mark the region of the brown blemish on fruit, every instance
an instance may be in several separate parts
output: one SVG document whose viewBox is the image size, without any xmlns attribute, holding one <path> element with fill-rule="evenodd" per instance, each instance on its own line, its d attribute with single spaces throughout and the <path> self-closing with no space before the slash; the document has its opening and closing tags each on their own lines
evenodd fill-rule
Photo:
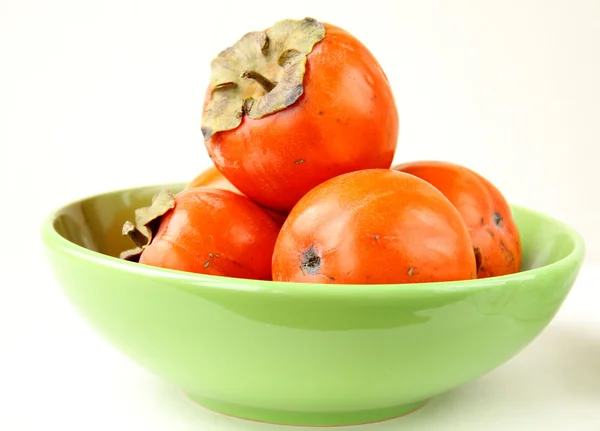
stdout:
<svg viewBox="0 0 600 431">
<path fill-rule="evenodd" d="M 508 261 L 512 264 L 514 261 L 514 255 L 512 252 L 506 245 L 502 239 L 500 239 L 500 243 L 499 243 L 501 250 L 506 257 L 507 255 Z"/>
<path fill-rule="evenodd" d="M 476 275 L 478 275 L 481 271 L 483 267 L 482 266 L 482 259 L 483 257 L 480 249 L 478 248 L 480 247 L 474 247 L 474 252 L 476 264 Z"/>
<path fill-rule="evenodd" d="M 311 275 L 318 275 L 321 264 L 321 257 L 317 253 L 312 244 L 301 256 L 300 268 L 303 274 L 307 273 Z"/>
<path fill-rule="evenodd" d="M 209 259 L 219 258 L 220 256 L 221 255 L 217 254 L 211 252 L 211 253 L 208 254 Z M 211 263 L 211 261 L 210 260 L 206 260 L 203 266 L 205 268 L 209 267 Z"/>
<path fill-rule="evenodd" d="M 502 227 L 503 217 L 498 212 L 494 212 L 493 217 L 494 224 L 499 227 Z"/>
<path fill-rule="evenodd" d="M 407 272 L 409 276 L 412 276 L 415 269 L 414 267 L 410 267 Z"/>
</svg>

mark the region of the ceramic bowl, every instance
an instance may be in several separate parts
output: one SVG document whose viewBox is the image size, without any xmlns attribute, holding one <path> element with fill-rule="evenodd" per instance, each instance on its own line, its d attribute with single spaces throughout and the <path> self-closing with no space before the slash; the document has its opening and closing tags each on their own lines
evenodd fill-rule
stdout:
<svg viewBox="0 0 600 431">
<path fill-rule="evenodd" d="M 109 342 L 146 369 L 177 386 L 193 400 L 207 408 L 233 416 L 273 423 L 301 425 L 344 425 L 373 422 L 402 415 L 423 406 L 427 400 L 480 377 L 513 357 L 539 334 L 554 317 L 572 287 L 584 258 L 584 244 L 581 237 L 570 227 L 550 217 L 519 206 L 512 207 L 524 246 L 523 271 L 514 275 L 468 281 L 399 285 L 327 285 L 268 282 L 184 273 L 118 260 L 119 251 L 131 246 L 120 233 L 123 222 L 131 218 L 133 208 L 147 205 L 158 190 L 165 187 L 177 193 L 182 184 L 135 188 L 93 196 L 62 207 L 49 216 L 42 230 L 43 241 L 54 275 L 77 311 Z"/>
</svg>

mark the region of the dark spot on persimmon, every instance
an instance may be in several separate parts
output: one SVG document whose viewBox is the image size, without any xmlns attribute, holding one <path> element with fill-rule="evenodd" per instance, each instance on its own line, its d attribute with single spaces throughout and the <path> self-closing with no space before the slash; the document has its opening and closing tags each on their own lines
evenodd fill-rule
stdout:
<svg viewBox="0 0 600 431">
<path fill-rule="evenodd" d="M 321 264 L 321 258 L 316 252 L 312 245 L 302 254 L 301 259 L 301 269 L 303 273 L 305 272 L 311 275 L 318 275 Z"/>
<path fill-rule="evenodd" d="M 324 115 L 324 111 L 319 111 L 319 115 Z"/>
<path fill-rule="evenodd" d="M 380 237 L 380 235 L 376 235 L 378 234 L 374 235 L 373 234 L 373 239 L 378 240 Z"/>
<path fill-rule="evenodd" d="M 485 221 L 483 217 L 481 217 L 480 220 L 480 224 L 482 227 L 485 223 Z"/>
<path fill-rule="evenodd" d="M 215 257 L 214 256 L 214 254 L 213 253 L 209 253 L 208 257 L 209 256 L 211 258 Z"/>
<path fill-rule="evenodd" d="M 414 272 L 415 268 L 414 267 L 410 267 L 407 272 L 409 276 L 412 276 Z"/>
<path fill-rule="evenodd" d="M 474 252 L 476 264 L 476 276 L 481 271 L 483 267 L 482 264 L 482 257 L 483 257 L 480 249 L 478 248 L 480 247 L 474 247 Z"/>
<path fill-rule="evenodd" d="M 299 159 L 295 161 L 294 160 L 294 164 L 298 165 L 303 163 L 306 161 L 303 159 Z"/>
<path fill-rule="evenodd" d="M 493 230 L 491 229 L 487 229 L 487 231 L 490 237 L 494 238 L 495 236 L 495 234 Z"/>
<path fill-rule="evenodd" d="M 503 218 L 498 212 L 494 212 L 493 217 L 494 224 L 499 227 L 501 227 L 502 226 Z"/>
<path fill-rule="evenodd" d="M 514 255 L 512 252 L 506 245 L 502 239 L 500 239 L 500 243 L 499 243 L 501 250 L 508 260 L 508 262 L 512 263 L 514 260 Z"/>
</svg>

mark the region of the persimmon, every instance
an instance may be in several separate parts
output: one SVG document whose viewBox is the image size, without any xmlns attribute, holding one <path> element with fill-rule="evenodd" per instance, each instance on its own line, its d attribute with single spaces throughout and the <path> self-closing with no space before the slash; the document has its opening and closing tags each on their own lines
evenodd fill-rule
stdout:
<svg viewBox="0 0 600 431">
<path fill-rule="evenodd" d="M 271 257 L 280 226 L 261 208 L 246 197 L 227 190 L 203 187 L 184 190 L 175 195 L 164 192 L 156 197 L 150 207 L 140 209 L 136 213 L 136 225 L 128 222 L 124 226 L 124 232 L 137 244 L 136 248 L 123 253 L 120 257 L 144 264 L 189 272 L 252 279 L 271 280 Z"/>
<path fill-rule="evenodd" d="M 238 194 L 243 195 L 233 184 L 222 175 L 220 171 L 213 166 L 211 166 L 201 172 L 188 183 L 185 188 L 187 189 L 199 187 L 212 187 L 224 190 L 228 190 Z"/>
<path fill-rule="evenodd" d="M 211 76 L 203 106 L 202 129 L 206 148 L 216 167 L 241 192 L 254 201 L 277 212 L 288 212 L 303 195 L 323 181 L 347 172 L 372 168 L 390 168 L 396 149 L 399 130 L 399 116 L 390 84 L 381 66 L 371 52 L 352 34 L 336 26 L 307 18 L 300 20 L 282 20 L 266 30 L 248 33 L 232 46 L 221 52 L 211 63 Z"/>
<path fill-rule="evenodd" d="M 273 255 L 273 279 L 279 281 L 321 283 L 373 284 L 435 282 L 474 279 L 477 272 L 477 260 L 467 228 L 458 211 L 442 193 L 430 184 L 415 176 L 387 169 L 369 169 L 340 175 L 312 189 L 293 208 L 278 236 Z"/>
<path fill-rule="evenodd" d="M 211 166 L 203 171 L 195 177 L 186 185 L 186 189 L 198 187 L 210 187 L 224 190 L 228 190 L 241 195 L 244 194 L 240 191 L 217 170 L 214 166 Z M 275 212 L 268 209 L 265 209 L 268 214 L 281 226 L 285 220 L 287 215 Z"/>
<path fill-rule="evenodd" d="M 520 235 L 509 205 L 503 195 L 496 186 L 478 173 L 464 166 L 458 164 L 442 161 L 416 161 L 407 163 L 395 165 L 392 169 L 414 175 L 430 183 L 443 193 L 458 210 L 465 222 L 472 238 L 473 245 L 481 251 L 481 264 L 478 277 L 483 278 L 504 275 L 518 272 L 521 266 L 522 256 Z"/>
</svg>

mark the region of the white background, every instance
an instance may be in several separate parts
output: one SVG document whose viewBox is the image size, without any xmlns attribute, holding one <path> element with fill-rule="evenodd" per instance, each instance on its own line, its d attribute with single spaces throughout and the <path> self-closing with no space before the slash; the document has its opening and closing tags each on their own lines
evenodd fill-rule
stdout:
<svg viewBox="0 0 600 431">
<path fill-rule="evenodd" d="M 0 164 L 2 245 L 0 255 L 0 430 L 37 430 L 52 425 L 66 430 L 197 429 L 274 429 L 211 415 L 179 399 L 172 389 L 144 372 L 107 346 L 80 322 L 50 277 L 40 252 L 39 225 L 50 210 L 71 200 L 107 190 L 145 184 L 189 180 L 209 164 L 200 133 L 201 107 L 212 57 L 248 31 L 262 29 L 283 18 L 309 16 L 344 27 L 363 41 L 376 55 L 392 82 L 402 120 L 396 162 L 426 158 L 451 160 L 474 168 L 498 185 L 510 201 L 539 209 L 574 225 L 586 239 L 588 250 L 586 266 L 570 300 L 545 334 L 515 360 L 467 388 L 406 420 L 372 429 L 395 429 L 403 423 L 411 429 L 543 429 L 561 426 L 576 430 L 600 430 L 600 338 L 599 295 L 600 233 L 599 162 L 600 128 L 600 4 L 599 0 L 553 1 L 325 1 L 136 1 L 0 0 Z"/>
</svg>

